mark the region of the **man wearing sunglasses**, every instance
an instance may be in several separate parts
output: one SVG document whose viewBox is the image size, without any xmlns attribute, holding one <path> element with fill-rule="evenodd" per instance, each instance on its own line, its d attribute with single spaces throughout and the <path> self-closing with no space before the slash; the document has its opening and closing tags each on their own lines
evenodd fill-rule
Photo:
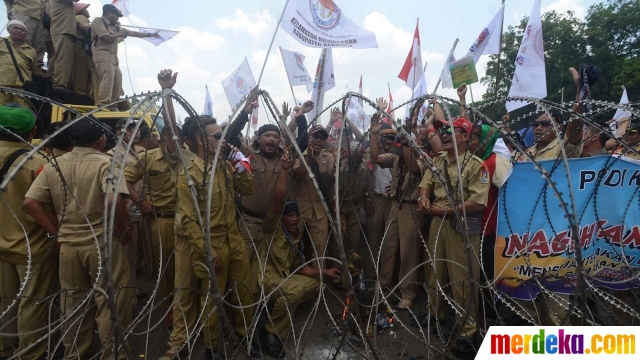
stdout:
<svg viewBox="0 0 640 360">
<path fill-rule="evenodd" d="M 309 146 L 304 153 L 304 158 L 295 160 L 293 177 L 296 181 L 295 192 L 296 200 L 300 207 L 300 211 L 313 244 L 315 257 L 319 258 L 325 255 L 329 237 L 329 230 L 328 215 L 322 205 L 322 201 L 305 167 L 300 162 L 305 161 L 313 172 L 323 197 L 327 204 L 330 204 L 333 195 L 335 158 L 328 150 L 324 149 L 329 135 L 324 126 L 316 125 L 309 130 Z M 316 262 L 312 264 L 314 268 L 324 269 L 324 260 L 320 263 Z"/>
<path fill-rule="evenodd" d="M 620 120 L 619 127 L 617 132 L 623 134 L 622 139 L 639 153 L 640 153 L 640 119 L 634 118 L 629 118 Z M 622 155 L 636 160 L 640 160 L 640 155 L 633 152 L 622 146 L 619 146 L 614 152 L 615 155 Z M 612 148 L 615 148 L 616 144 L 616 139 L 612 139 L 608 141 L 613 142 Z"/>
<path fill-rule="evenodd" d="M 235 159 L 238 152 L 234 147 L 228 157 L 221 154 L 216 165 L 213 182 L 210 181 L 213 163 L 219 144 L 222 139 L 222 128 L 214 118 L 200 123 L 192 123 L 189 128 L 190 136 L 198 148 L 197 155 L 189 165 L 187 173 L 181 173 L 178 178 L 179 211 L 183 230 L 192 248 L 191 263 L 196 276 L 202 280 L 203 295 L 201 297 L 204 313 L 208 314 L 203 331 L 206 350 L 206 359 L 222 359 L 224 351 L 218 351 L 218 319 L 220 309 L 215 309 L 216 301 L 212 296 L 209 287 L 209 273 L 207 253 L 205 246 L 209 246 L 213 257 L 213 268 L 219 292 L 226 295 L 228 284 L 236 283 L 235 289 L 228 294 L 227 300 L 239 306 L 245 306 L 253 302 L 250 288 L 250 266 L 244 242 L 238 227 L 238 215 L 235 204 L 235 194 L 252 195 L 254 190 L 252 176 L 249 172 L 250 166 L 241 160 L 234 163 L 227 159 Z M 235 309 L 234 314 L 236 335 L 243 340 L 247 333 L 247 326 L 253 321 L 254 309 L 247 307 L 241 310 Z M 193 190 L 197 195 L 198 199 L 197 206 L 192 197 Z M 207 199 L 211 193 L 210 208 L 207 208 Z M 203 217 L 201 225 L 198 220 L 198 213 Z M 253 349 L 250 353 L 259 355 L 259 351 Z M 210 239 L 204 238 L 208 230 Z M 201 228 L 208 223 L 209 229 Z M 205 218 L 210 211 L 210 218 Z M 222 149 L 228 146 L 223 144 Z"/>
<path fill-rule="evenodd" d="M 476 285 L 480 278 L 480 268 L 478 258 L 480 243 L 480 235 L 468 234 L 469 244 L 465 241 L 464 235 L 453 227 L 452 220 L 457 215 L 446 193 L 453 195 L 458 214 L 465 212 L 469 222 L 472 215 L 481 213 L 487 205 L 489 189 L 489 176 L 488 171 L 482 160 L 468 151 L 467 146 L 472 130 L 472 125 L 466 118 L 459 118 L 452 121 L 453 128 L 447 122 L 437 121 L 433 124 L 443 148 L 433 160 L 433 165 L 443 174 L 445 185 L 430 171 L 426 172 L 420 184 L 420 196 L 418 200 L 418 210 L 423 213 L 432 217 L 428 243 L 428 249 L 433 263 L 428 281 L 430 314 L 436 314 L 435 319 L 431 319 L 432 324 L 444 320 L 446 302 L 437 286 L 450 283 L 453 301 L 462 312 L 466 309 L 471 309 L 466 323 L 462 323 L 463 314 L 456 313 L 456 327 L 460 337 L 455 346 L 460 352 L 477 352 L 476 331 L 479 290 Z M 471 291 L 475 292 L 474 303 L 471 303 Z M 464 197 L 460 199 L 459 180 Z M 472 272 L 474 285 L 469 280 Z M 430 203 L 431 195 L 435 197 Z M 475 216 L 476 221 L 482 220 Z M 459 179 L 458 170 L 461 175 Z"/>
</svg>

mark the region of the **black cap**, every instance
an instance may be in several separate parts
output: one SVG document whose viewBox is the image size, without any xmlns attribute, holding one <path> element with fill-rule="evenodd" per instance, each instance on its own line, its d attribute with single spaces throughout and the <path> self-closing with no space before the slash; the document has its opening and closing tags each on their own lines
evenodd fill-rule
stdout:
<svg viewBox="0 0 640 360">
<path fill-rule="evenodd" d="M 95 121 L 86 118 L 76 122 L 67 129 L 68 134 L 72 141 L 77 142 L 75 141 L 80 140 L 84 143 L 90 143 L 98 139 L 105 134 L 104 128 L 97 124 Z"/>
<path fill-rule="evenodd" d="M 115 6 L 111 4 L 105 4 L 103 7 L 103 13 L 112 12 L 116 13 L 118 17 L 122 17 L 123 15 L 121 11 Z"/>
<path fill-rule="evenodd" d="M 328 137 L 329 134 L 327 132 L 325 128 L 321 125 L 315 125 L 310 129 L 309 134 L 311 135 L 322 132 L 323 133 Z"/>
</svg>

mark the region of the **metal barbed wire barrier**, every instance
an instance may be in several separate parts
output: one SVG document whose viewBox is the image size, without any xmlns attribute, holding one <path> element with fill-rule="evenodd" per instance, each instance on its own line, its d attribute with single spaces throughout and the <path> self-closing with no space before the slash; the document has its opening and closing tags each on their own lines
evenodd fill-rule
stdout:
<svg viewBox="0 0 640 360">
<path fill-rule="evenodd" d="M 635 163 L 614 155 L 601 157 L 602 166 L 577 183 L 570 170 L 580 164 L 569 160 L 573 155 L 561 145 L 558 158 L 542 163 L 534 159 L 523 144 L 484 114 L 483 110 L 511 100 L 536 104 L 538 109 L 511 121 L 532 124 L 540 116 L 560 112 L 566 115 L 563 125 L 552 122 L 548 133 L 562 134 L 562 128 L 572 121 L 579 121 L 613 137 L 612 131 L 594 120 L 620 109 L 640 117 L 637 104 L 621 105 L 597 101 L 569 102 L 562 104 L 531 98 L 508 98 L 488 103 L 481 109 L 436 95 L 426 95 L 417 100 L 410 111 L 414 118 L 425 102 L 434 99 L 441 104 L 447 123 L 453 128 L 453 118 L 447 105 L 464 106 L 475 126 L 480 123 L 488 125 L 515 151 L 512 161 L 514 174 L 526 167 L 532 168 L 543 181 L 516 184 L 512 178 L 502 187 L 499 200 L 488 206 L 500 219 L 498 234 L 502 252 L 494 245 L 496 258 L 511 244 L 510 255 L 495 263 L 495 274 L 486 273 L 487 261 L 494 258 L 485 253 L 484 234 L 477 252 L 472 246 L 467 228 L 463 227 L 465 263 L 435 258 L 429 243 L 442 247 L 441 227 L 429 233 L 415 220 L 422 257 L 408 275 L 387 287 L 363 276 L 353 277 L 353 255 L 348 256 L 340 224 L 342 203 L 340 184 L 356 174 L 349 163 L 341 173 L 341 150 L 349 159 L 352 141 L 362 147 L 370 129 L 358 140 L 343 135 L 344 125 L 338 134 L 334 180 L 335 219 L 313 175 L 311 179 L 329 219 L 330 231 L 328 246 L 338 255 L 309 259 L 299 267 L 318 261 L 332 261 L 339 265 L 345 277 L 344 288 L 335 288 L 324 281 L 316 298 L 289 315 L 292 331 L 285 341 L 288 358 L 347 358 L 382 359 L 416 355 L 432 358 L 466 358 L 454 347 L 460 334 L 435 321 L 437 317 L 423 296 L 438 293 L 444 298 L 447 312 L 476 327 L 481 338 L 488 330 L 487 313 L 494 313 L 496 325 L 508 325 L 514 319 L 501 316 L 505 311 L 531 325 L 548 325 L 538 310 L 554 308 L 561 324 L 599 325 L 603 323 L 601 312 L 609 314 L 607 321 L 623 324 L 640 321 L 637 309 L 638 256 L 632 246 L 640 243 L 640 230 L 625 228 L 625 224 L 637 222 L 640 203 L 637 186 L 623 202 L 617 223 L 611 223 L 609 198 L 613 172 L 631 182 Z M 111 346 L 115 355 L 122 348 L 128 358 L 159 356 L 155 348 L 164 347 L 169 330 L 163 322 L 176 300 L 171 294 L 161 299 L 159 295 L 160 279 L 175 270 L 160 266 L 154 278 L 140 280 L 136 287 L 149 289 L 151 294 L 129 326 L 125 326 L 115 311 L 116 298 L 124 289 L 113 288 L 111 252 L 115 207 L 104 200 L 104 235 L 93 237 L 100 258 L 98 278 L 105 276 L 107 288 L 99 288 L 97 280 L 91 289 L 70 289 L 85 294 L 82 303 L 70 314 L 62 315 L 59 303 L 64 296 L 60 290 L 39 301 L 51 309 L 48 323 L 42 325 L 43 334 L 37 343 L 46 342 L 48 354 L 55 354 L 61 347 L 60 332 L 91 312 L 95 305 L 91 300 L 95 293 L 103 294 L 111 310 Z M 191 357 L 199 358 L 203 351 L 199 333 L 208 326 L 207 319 L 212 311 L 219 312 L 220 346 L 228 358 L 249 358 L 235 333 L 232 320 L 224 309 L 256 308 L 254 319 L 244 319 L 250 343 L 257 337 L 262 322 L 270 322 L 269 301 L 281 288 L 262 289 L 254 303 L 239 305 L 233 298 L 237 289 L 248 284 L 229 284 L 223 293 L 215 280 L 214 255 L 206 245 L 206 263 L 191 263 L 191 268 L 201 266 L 209 273 L 207 292 L 194 287 L 187 289 L 214 301 L 215 307 L 208 312 L 203 307 L 188 334 L 184 347 Z M 53 137 L 84 118 L 103 126 L 93 115 L 119 102 L 83 113 L 49 99 L 14 89 L 0 88 L 1 92 L 58 106 L 69 114 L 70 119 L 51 136 L 43 139 L 14 165 L 0 185 L 0 206 L 6 206 L 7 186 L 29 159 L 39 156 Z M 140 100 L 131 110 L 126 126 L 150 114 L 152 104 L 161 103 L 159 114 L 152 114 L 154 124 L 161 113 L 168 120 L 167 101 L 176 101 L 197 124 L 200 134 L 205 135 L 201 119 L 185 99 L 171 89 L 129 97 L 119 101 Z M 420 159 L 443 187 L 450 204 L 464 197 L 462 174 L 468 161 L 458 164 L 454 192 L 447 190 L 445 178 L 425 152 L 423 141 L 409 125 L 396 125 L 396 130 L 407 140 L 415 157 Z M 225 161 L 220 141 L 212 162 L 203 179 L 194 179 L 208 185 L 200 191 L 193 180 L 189 180 L 191 198 L 180 201 L 204 202 L 209 210 L 204 214 L 196 214 L 198 224 L 209 244 L 212 240 L 210 218 L 213 184 L 218 162 Z M 305 157 L 278 108 L 266 91 L 260 90 L 246 96 L 227 119 L 229 125 L 243 105 L 259 96 L 283 134 L 283 149 L 299 159 Z M 6 308 L 0 310 L 0 337 L 15 338 L 22 334 L 6 332 L 7 325 L 23 315 L 11 315 L 31 281 L 30 272 L 39 265 L 31 260 L 30 240 L 25 232 L 28 254 L 28 270 L 18 293 L 3 297 L 11 299 Z M 372 249 L 366 223 L 357 218 L 363 236 L 358 252 L 363 262 L 371 260 L 376 274 L 380 271 L 383 250 L 394 230 L 386 223 L 380 246 Z M 435 271 L 437 262 L 464 269 L 469 277 L 436 284 L 435 288 L 428 287 L 422 269 Z M 408 279 L 420 290 L 414 307 L 405 312 L 398 311 L 394 304 L 400 284 Z M 383 116 L 392 118 L 371 100 L 356 93 L 349 93 L 321 111 L 318 116 L 341 102 L 342 117 L 347 115 L 347 105 L 352 98 L 360 99 Z M 456 303 L 450 291 L 459 283 L 469 283 L 471 291 L 465 304 Z M 117 186 L 126 180 L 114 156 L 109 171 L 109 180 Z M 119 133 L 114 153 L 132 153 L 133 139 L 124 143 L 124 133 Z M 511 200 L 522 194 L 525 189 L 536 195 L 533 203 L 516 207 Z M 56 158 L 47 159 L 57 171 L 65 188 L 65 201 L 77 202 L 60 172 Z M 555 249 L 554 260 L 542 273 L 531 273 L 546 263 L 541 249 Z M 524 302 L 507 290 L 528 291 L 542 303 Z M 618 145 L 625 152 L 639 156 L 635 146 L 619 139 Z M 585 115 L 573 112 L 573 105 L 591 105 L 591 113 Z M 433 319 L 424 329 L 414 324 L 423 314 Z M 543 241 L 535 235 L 540 233 L 541 218 L 550 232 Z M 572 289 L 573 297 L 566 297 L 557 287 L 558 282 Z M 180 153 L 180 172 L 187 172 L 189 165 L 184 154 Z M 460 222 L 466 218 L 465 207 L 460 213 L 454 205 L 455 216 Z M 582 194 L 586 179 L 594 184 L 588 195 Z M 261 279 L 265 274 L 265 259 L 258 258 Z M 172 139 L 179 148 L 183 144 L 171 126 Z M 401 203 L 395 202 L 389 217 L 398 215 Z M 237 204 L 223 204 L 227 211 L 238 211 Z M 165 254 L 160 248 L 159 263 L 175 254 Z M 473 304 L 478 304 L 478 317 L 470 316 Z M 8 358 L 18 358 L 35 344 Z M 628 168 L 629 174 L 620 173 L 620 166 Z M 611 272 L 611 263 L 623 272 Z M 145 173 L 144 184 L 150 188 L 149 178 Z M 224 126 L 222 138 L 226 137 L 229 126 Z M 293 181 L 289 187 L 289 198 L 293 195 Z M 474 264 L 479 264 L 480 274 L 475 274 Z M 143 122 L 137 122 L 133 131 L 138 131 Z M 523 272 L 513 273 L 515 263 Z M 302 161 L 308 173 L 313 174 L 306 162 Z M 521 154 L 528 163 L 516 161 Z M 592 251 L 597 240 L 599 253 Z M 10 209 L 11 215 L 22 209 Z M 605 256 L 609 261 L 600 266 Z M 534 303 L 534 312 L 527 308 Z"/>
</svg>

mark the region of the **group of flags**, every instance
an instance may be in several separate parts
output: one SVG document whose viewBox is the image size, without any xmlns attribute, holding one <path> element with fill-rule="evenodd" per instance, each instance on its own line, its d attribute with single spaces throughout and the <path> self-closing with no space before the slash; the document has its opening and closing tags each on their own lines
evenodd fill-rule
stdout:
<svg viewBox="0 0 640 360">
<path fill-rule="evenodd" d="M 336 82 L 333 65 L 332 48 L 377 48 L 375 34 L 360 27 L 347 18 L 338 5 L 332 0 L 289 0 L 284 11 L 287 21 L 280 24 L 283 30 L 300 43 L 309 47 L 322 48 L 313 81 L 305 64 L 305 56 L 300 53 L 280 48 L 281 53 L 291 90 L 297 86 L 305 86 L 315 104 L 314 110 L 307 116 L 310 120 L 315 119 L 317 113 L 323 109 L 323 100 L 325 92 L 335 87 Z M 516 67 L 509 93 L 510 97 L 520 96 L 524 97 L 543 98 L 547 96 L 540 0 L 533 0 L 533 5 L 515 62 Z M 495 55 L 501 53 L 501 41 L 505 8 L 503 4 L 486 27 L 482 29 L 463 57 L 457 60 L 454 55 L 457 39 L 445 62 L 435 93 L 440 85 L 444 88 L 454 89 L 451 72 L 455 65 L 463 62 L 477 64 L 482 55 Z M 407 107 L 406 117 L 416 99 L 428 93 L 422 58 L 420 35 L 418 23 L 415 28 L 412 45 L 398 76 L 412 91 L 412 102 Z M 245 57 L 241 66 L 222 82 L 226 96 L 232 109 L 236 108 L 244 96 L 257 85 Z M 347 116 L 356 126 L 364 128 L 369 124 L 369 116 L 364 113 L 362 100 L 353 99 L 348 103 Z M 527 105 L 527 101 L 510 101 L 505 105 L 510 112 Z M 205 114 L 212 114 L 212 104 L 208 88 L 206 89 Z M 386 110 L 392 117 L 393 101 L 389 84 L 389 105 Z M 429 104 L 424 104 L 419 113 L 419 120 L 423 120 Z M 252 118 L 253 128 L 257 126 L 257 111 Z M 361 75 L 358 91 L 362 95 L 362 77 Z M 382 120 L 391 123 L 393 119 Z"/>
</svg>

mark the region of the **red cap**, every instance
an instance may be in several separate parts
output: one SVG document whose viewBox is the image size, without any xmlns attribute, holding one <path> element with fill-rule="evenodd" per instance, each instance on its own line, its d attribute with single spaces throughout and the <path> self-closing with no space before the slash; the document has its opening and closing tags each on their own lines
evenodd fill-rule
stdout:
<svg viewBox="0 0 640 360">
<path fill-rule="evenodd" d="M 472 134 L 471 133 L 473 127 L 471 123 L 465 118 L 460 117 L 452 121 L 453 123 L 453 128 L 459 128 L 468 134 Z M 441 128 L 442 126 L 449 125 L 449 123 L 447 122 L 437 121 L 435 122 L 434 123 L 434 128 L 437 129 Z"/>
</svg>

